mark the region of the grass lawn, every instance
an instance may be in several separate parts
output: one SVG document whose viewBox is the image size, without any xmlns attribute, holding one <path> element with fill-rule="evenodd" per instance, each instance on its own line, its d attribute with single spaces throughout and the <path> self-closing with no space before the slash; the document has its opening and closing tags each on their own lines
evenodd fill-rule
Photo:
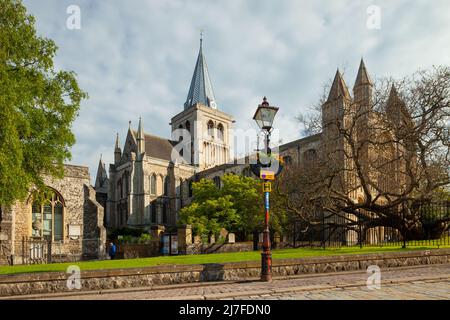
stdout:
<svg viewBox="0 0 450 320">
<path fill-rule="evenodd" d="M 86 261 L 67 263 L 44 264 L 30 265 L 6 266 L 0 267 L 0 274 L 16 274 L 21 273 L 66 271 L 69 265 L 75 265 L 79 266 L 81 270 L 97 270 L 106 269 L 143 267 L 160 265 L 189 264 L 199 264 L 233 262 L 252 261 L 259 261 L 261 257 L 260 252 L 256 251 L 250 252 L 225 253 L 213 254 L 168 256 L 135 259 L 119 260 Z M 285 249 L 273 250 L 272 255 L 273 259 L 281 259 L 311 257 L 347 254 L 359 254 L 381 252 L 395 252 L 430 249 L 436 249 L 438 246 L 420 246 L 410 247 L 403 249 L 399 246 L 391 246 L 387 247 L 365 247 L 361 249 L 357 247 L 330 248 L 325 249 L 319 248 L 315 249 L 307 248 Z M 450 244 L 445 246 L 440 246 L 440 248 L 450 248 Z"/>
</svg>

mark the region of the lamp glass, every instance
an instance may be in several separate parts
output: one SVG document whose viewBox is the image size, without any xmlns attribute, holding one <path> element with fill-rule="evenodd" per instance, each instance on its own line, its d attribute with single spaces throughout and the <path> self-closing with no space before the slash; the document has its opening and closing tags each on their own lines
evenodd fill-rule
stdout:
<svg viewBox="0 0 450 320">
<path fill-rule="evenodd" d="M 262 129 L 271 130 L 272 126 L 276 112 L 277 114 L 278 108 L 269 106 L 266 106 L 260 105 L 257 110 L 255 114 L 254 119 L 259 127 Z"/>
</svg>

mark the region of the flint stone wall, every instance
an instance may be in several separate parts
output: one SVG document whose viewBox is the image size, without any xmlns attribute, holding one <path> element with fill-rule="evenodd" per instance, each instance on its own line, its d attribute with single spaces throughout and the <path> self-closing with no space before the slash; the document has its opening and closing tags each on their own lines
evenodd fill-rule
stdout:
<svg viewBox="0 0 450 320">
<path fill-rule="evenodd" d="M 211 281 L 230 280 L 242 280 L 259 278 L 260 273 L 260 261 L 244 262 L 218 264 L 157 266 L 144 268 L 81 271 L 81 290 L 102 290 L 106 289 L 139 287 Z M 436 249 L 421 251 L 413 251 L 398 253 L 387 253 L 333 256 L 312 258 L 273 260 L 273 276 L 286 276 L 313 273 L 321 273 L 343 271 L 365 270 L 370 265 L 378 265 L 381 269 L 386 268 L 421 265 L 450 263 L 450 249 Z M 6 275 L 0 275 L 0 296 L 66 292 L 70 291 L 66 285 L 69 274 L 61 272 L 47 272 L 41 273 Z"/>
</svg>

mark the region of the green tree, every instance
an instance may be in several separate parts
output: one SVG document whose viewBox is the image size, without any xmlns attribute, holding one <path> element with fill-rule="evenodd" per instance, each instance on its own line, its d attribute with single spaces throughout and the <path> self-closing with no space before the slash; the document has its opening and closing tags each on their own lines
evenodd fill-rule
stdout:
<svg viewBox="0 0 450 320">
<path fill-rule="evenodd" d="M 42 173 L 59 178 L 63 176 L 63 162 L 71 158 L 70 148 L 76 141 L 71 129 L 72 123 L 78 114 L 80 103 L 88 95 L 79 88 L 73 72 L 55 70 L 53 60 L 58 48 L 52 40 L 36 35 L 34 16 L 28 15 L 22 2 L 18 0 L 0 0 L 0 139 L 0 204 L 10 204 L 25 197 L 33 185 L 39 190 L 45 190 Z"/>
<path fill-rule="evenodd" d="M 210 234 L 218 235 L 220 228 L 224 228 L 231 232 L 235 232 L 244 237 L 251 232 L 257 227 L 262 225 L 263 220 L 261 187 L 258 181 L 248 177 L 227 174 L 222 177 L 223 188 L 218 188 L 211 180 L 203 179 L 193 184 L 193 202 L 188 206 L 182 209 L 180 213 L 180 222 L 184 224 L 189 224 L 193 225 L 193 231 L 195 235 L 206 236 Z"/>
</svg>

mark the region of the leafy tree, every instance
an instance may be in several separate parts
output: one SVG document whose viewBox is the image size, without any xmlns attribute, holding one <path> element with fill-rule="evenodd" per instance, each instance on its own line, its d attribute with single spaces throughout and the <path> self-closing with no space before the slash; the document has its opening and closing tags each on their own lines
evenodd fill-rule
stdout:
<svg viewBox="0 0 450 320">
<path fill-rule="evenodd" d="M 206 236 L 212 234 L 217 235 L 221 228 L 240 234 L 244 237 L 248 233 L 253 231 L 256 227 L 261 225 L 263 220 L 262 209 L 262 197 L 259 182 L 251 178 L 229 174 L 227 174 L 222 177 L 223 188 L 218 188 L 211 180 L 203 179 L 193 184 L 193 202 L 188 206 L 182 209 L 180 213 L 180 223 L 193 225 L 193 231 L 195 235 Z"/>
<path fill-rule="evenodd" d="M 63 177 L 63 163 L 71 157 L 70 148 L 75 142 L 75 138 L 71 130 L 71 126 L 78 113 L 80 102 L 88 96 L 79 87 L 73 72 L 55 70 L 53 60 L 58 48 L 52 40 L 36 35 L 34 16 L 28 15 L 23 4 L 18 0 L 0 0 L 0 157 L 0 203 L 9 204 L 26 196 L 32 186 L 36 186 L 37 190 L 45 190 L 42 174 L 58 177 Z"/>
</svg>

